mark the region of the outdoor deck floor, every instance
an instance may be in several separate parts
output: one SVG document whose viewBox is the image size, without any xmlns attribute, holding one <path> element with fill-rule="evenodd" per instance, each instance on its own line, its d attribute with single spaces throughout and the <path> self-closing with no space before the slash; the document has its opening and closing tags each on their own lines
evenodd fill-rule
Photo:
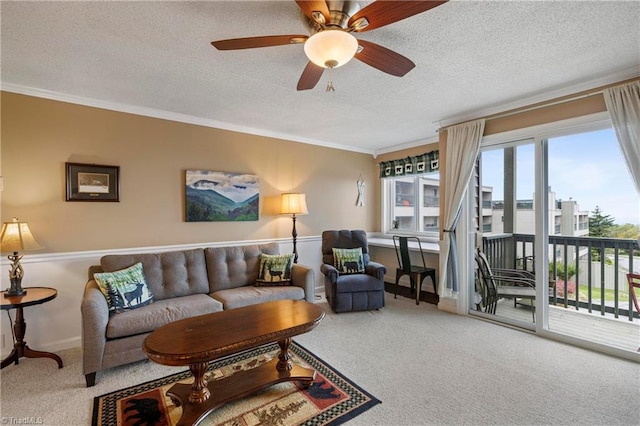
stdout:
<svg viewBox="0 0 640 426">
<path fill-rule="evenodd" d="M 599 313 L 590 313 L 585 309 L 578 310 L 555 306 L 549 306 L 549 329 L 555 332 L 618 348 L 636 351 L 640 346 L 640 320 L 636 319 L 630 321 L 625 317 L 616 318 L 611 314 L 603 316 Z M 531 308 L 525 305 L 518 304 L 515 308 L 513 301 L 507 299 L 499 301 L 495 315 L 515 320 L 531 323 L 532 319 Z"/>
<path fill-rule="evenodd" d="M 616 318 L 611 314 L 603 316 L 599 313 L 590 313 L 585 308 L 577 311 L 573 308 L 567 308 L 555 306 L 549 306 L 549 329 L 555 332 L 608 346 L 635 351 L 640 347 L 640 319 L 630 321 L 625 317 Z M 528 301 L 514 306 L 513 300 L 503 299 L 498 302 L 496 313 L 497 320 L 501 317 L 527 323 L 533 323 L 531 307 L 527 306 Z M 437 303 L 432 294 L 421 291 L 420 302 Z M 405 297 L 414 298 L 415 296 L 411 294 L 408 287 L 400 286 L 398 290 L 399 297 Z M 393 297 L 395 285 L 386 283 L 385 287 L 389 296 Z"/>
</svg>

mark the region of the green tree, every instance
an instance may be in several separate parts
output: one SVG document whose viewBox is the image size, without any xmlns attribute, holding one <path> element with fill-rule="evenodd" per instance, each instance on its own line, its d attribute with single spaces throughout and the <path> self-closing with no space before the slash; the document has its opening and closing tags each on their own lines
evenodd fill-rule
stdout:
<svg viewBox="0 0 640 426">
<path fill-rule="evenodd" d="M 629 223 L 622 225 L 614 225 L 611 231 L 611 235 L 615 238 L 628 239 L 632 239 L 637 240 L 640 236 L 640 225 L 636 225 Z"/>
<path fill-rule="evenodd" d="M 592 216 L 589 217 L 589 236 L 594 237 L 611 237 L 611 231 L 614 226 L 614 219 L 610 215 L 606 215 L 601 211 L 599 206 L 596 206 L 594 211 L 592 212 Z"/>
<path fill-rule="evenodd" d="M 609 215 L 604 215 L 599 206 L 596 206 L 589 219 L 589 237 L 611 237 L 612 228 L 614 227 L 614 219 Z M 592 260 L 596 261 L 600 261 L 604 256 L 603 250 L 594 247 L 591 252 L 592 254 Z"/>
</svg>

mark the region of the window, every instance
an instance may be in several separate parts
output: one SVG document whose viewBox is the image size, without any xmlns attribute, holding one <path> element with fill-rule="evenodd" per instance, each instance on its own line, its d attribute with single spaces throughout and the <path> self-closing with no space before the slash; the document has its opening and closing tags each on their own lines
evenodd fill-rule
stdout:
<svg viewBox="0 0 640 426">
<path fill-rule="evenodd" d="M 440 212 L 440 184 L 438 172 L 418 175 L 385 178 L 382 182 L 383 196 L 385 208 L 383 229 L 387 232 L 421 234 L 428 236 L 437 236 L 440 228 L 439 220 Z"/>
</svg>

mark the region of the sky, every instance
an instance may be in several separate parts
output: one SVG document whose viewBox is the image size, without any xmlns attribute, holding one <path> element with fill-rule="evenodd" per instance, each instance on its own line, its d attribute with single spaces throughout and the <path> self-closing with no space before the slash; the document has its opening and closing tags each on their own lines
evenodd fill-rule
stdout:
<svg viewBox="0 0 640 426">
<path fill-rule="evenodd" d="M 557 199 L 567 200 L 571 198 L 578 203 L 579 209 L 591 213 L 598 205 L 603 214 L 611 216 L 616 224 L 630 223 L 640 225 L 640 200 L 621 152 L 613 128 L 549 139 L 549 184 Z M 517 147 L 517 199 L 532 199 L 535 185 L 534 170 L 534 144 L 528 144 Z M 503 150 L 486 151 L 482 153 L 483 186 L 493 186 L 493 200 L 503 200 Z"/>
</svg>

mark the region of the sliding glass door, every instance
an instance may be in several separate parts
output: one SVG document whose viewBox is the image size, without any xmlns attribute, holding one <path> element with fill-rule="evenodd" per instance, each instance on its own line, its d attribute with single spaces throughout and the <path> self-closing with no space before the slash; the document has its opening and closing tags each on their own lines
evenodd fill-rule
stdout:
<svg viewBox="0 0 640 426">
<path fill-rule="evenodd" d="M 533 139 L 528 139 L 482 148 L 478 163 L 478 184 L 476 190 L 477 204 L 477 228 L 481 237 L 477 244 L 478 252 L 474 253 L 474 260 L 476 268 L 476 280 L 471 310 L 482 315 L 488 315 L 497 320 L 532 329 L 535 317 L 535 286 L 533 266 L 533 246 L 524 241 L 516 242 L 514 235 L 529 235 L 533 239 L 536 233 L 535 208 L 535 148 Z M 522 297 L 513 299 L 503 297 L 502 290 L 515 284 L 530 288 L 519 293 L 514 289 Z M 530 273 L 521 273 L 520 277 L 509 278 L 515 269 Z"/>
<path fill-rule="evenodd" d="M 469 196 L 475 198 L 476 253 L 468 253 L 468 261 L 476 266 L 473 287 L 470 291 L 469 313 L 539 332 L 565 336 L 567 340 L 631 351 L 638 350 L 640 333 L 640 316 L 634 311 L 626 279 L 626 273 L 640 272 L 640 202 L 613 132 L 607 120 L 558 129 L 540 129 L 528 139 L 515 139 L 484 143 L 478 162 L 478 175 Z M 534 293 L 519 289 L 510 295 L 505 286 L 532 286 L 536 289 Z M 488 268 L 477 267 L 486 262 Z"/>
</svg>

